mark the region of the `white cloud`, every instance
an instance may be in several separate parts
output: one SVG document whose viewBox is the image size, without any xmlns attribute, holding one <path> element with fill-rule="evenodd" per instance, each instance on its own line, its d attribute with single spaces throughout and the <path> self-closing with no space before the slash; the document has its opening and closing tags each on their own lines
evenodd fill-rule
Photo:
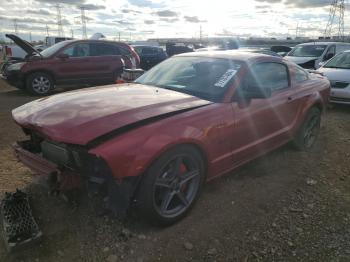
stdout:
<svg viewBox="0 0 350 262">
<path fill-rule="evenodd" d="M 234 34 L 248 36 L 252 35 L 261 36 L 285 36 L 292 33 L 299 21 L 300 34 L 315 36 L 321 34 L 328 20 L 328 5 L 330 1 L 326 0 L 219 0 L 212 1 L 194 0 L 95 0 L 14 0 L 1 3 L 0 10 L 0 29 L 2 33 L 13 32 L 15 18 L 21 36 L 27 38 L 30 31 L 38 38 L 43 38 L 47 31 L 42 29 L 48 26 L 50 35 L 57 35 L 56 14 L 56 2 L 60 3 L 63 22 L 66 35 L 70 35 L 72 29 L 76 37 L 80 37 L 81 31 L 80 6 L 85 6 L 85 16 L 89 17 L 87 24 L 89 34 L 100 32 L 113 39 L 120 33 L 126 39 L 131 38 L 172 37 L 198 37 L 200 24 L 204 35 L 213 35 Z M 350 22 L 347 15 L 346 22 Z"/>
</svg>

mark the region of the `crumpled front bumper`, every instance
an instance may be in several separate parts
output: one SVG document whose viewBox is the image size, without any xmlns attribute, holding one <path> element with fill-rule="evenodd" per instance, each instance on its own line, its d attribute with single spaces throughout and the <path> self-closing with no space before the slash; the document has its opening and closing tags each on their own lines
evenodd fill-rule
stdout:
<svg viewBox="0 0 350 262">
<path fill-rule="evenodd" d="M 25 165 L 31 169 L 35 174 L 47 176 L 53 173 L 57 173 L 57 174 L 61 173 L 61 172 L 56 164 L 49 161 L 36 154 L 33 153 L 23 148 L 20 144 L 20 142 L 17 142 L 13 144 L 13 146 L 16 157 Z"/>
</svg>

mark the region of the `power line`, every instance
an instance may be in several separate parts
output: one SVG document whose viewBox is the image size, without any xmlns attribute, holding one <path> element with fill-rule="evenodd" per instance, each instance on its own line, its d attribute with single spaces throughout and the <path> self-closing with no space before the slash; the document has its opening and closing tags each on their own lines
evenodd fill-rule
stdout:
<svg viewBox="0 0 350 262">
<path fill-rule="evenodd" d="M 57 18 L 57 24 L 58 36 L 63 37 L 64 35 L 63 27 L 62 24 L 61 7 L 59 4 L 56 4 Z"/>
<path fill-rule="evenodd" d="M 81 15 L 82 31 L 82 36 L 85 40 L 87 37 L 87 30 L 86 23 L 85 8 L 86 7 L 82 6 L 80 7 L 81 11 Z"/>
<path fill-rule="evenodd" d="M 329 19 L 324 33 L 324 37 L 327 38 L 332 38 L 332 36 L 336 36 L 339 40 L 344 40 L 344 20 L 345 4 L 345 0 L 332 0 L 330 9 L 329 14 Z"/>
</svg>

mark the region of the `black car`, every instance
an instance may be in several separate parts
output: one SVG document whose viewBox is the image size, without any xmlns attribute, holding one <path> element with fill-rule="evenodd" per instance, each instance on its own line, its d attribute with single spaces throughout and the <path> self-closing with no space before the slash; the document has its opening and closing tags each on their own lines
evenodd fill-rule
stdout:
<svg viewBox="0 0 350 262">
<path fill-rule="evenodd" d="M 140 67 L 144 70 L 148 70 L 157 64 L 161 62 L 167 58 L 168 57 L 165 51 L 160 47 L 137 45 L 138 46 L 133 46 L 135 50 L 138 54 L 140 58 Z"/>
</svg>

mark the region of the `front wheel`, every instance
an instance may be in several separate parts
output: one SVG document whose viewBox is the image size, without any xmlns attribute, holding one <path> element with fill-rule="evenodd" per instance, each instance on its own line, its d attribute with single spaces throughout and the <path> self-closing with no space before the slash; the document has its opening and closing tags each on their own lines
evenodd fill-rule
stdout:
<svg viewBox="0 0 350 262">
<path fill-rule="evenodd" d="M 54 86 L 54 83 L 52 78 L 49 74 L 42 72 L 39 72 L 31 74 L 27 77 L 26 86 L 27 90 L 32 94 L 37 95 L 46 95 L 50 93 Z"/>
<path fill-rule="evenodd" d="M 298 150 L 306 151 L 310 150 L 315 143 L 319 134 L 320 130 L 321 117 L 321 113 L 319 109 L 314 107 L 315 108 L 311 108 L 311 109 L 306 117 L 304 122 L 297 134 L 294 140 L 294 144 Z"/>
<path fill-rule="evenodd" d="M 191 209 L 199 194 L 204 178 L 205 169 L 203 160 L 201 154 L 193 147 L 184 145 L 175 148 L 167 152 L 154 162 L 146 173 L 144 178 L 141 183 L 137 199 L 139 203 L 139 210 L 142 216 L 149 220 L 152 224 L 166 225 L 170 225 L 181 219 Z"/>
</svg>

